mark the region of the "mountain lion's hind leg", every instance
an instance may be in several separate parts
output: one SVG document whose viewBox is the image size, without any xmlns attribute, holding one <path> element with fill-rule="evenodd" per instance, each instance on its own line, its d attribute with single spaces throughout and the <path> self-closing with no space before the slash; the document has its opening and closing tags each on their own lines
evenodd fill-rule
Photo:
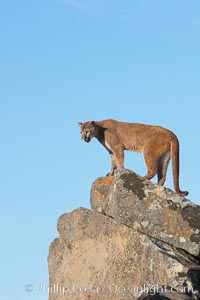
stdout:
<svg viewBox="0 0 200 300">
<path fill-rule="evenodd" d="M 170 158 L 170 153 L 168 152 L 166 153 L 160 157 L 160 158 L 158 162 L 158 183 L 159 185 L 163 185 L 166 179 L 166 175 L 169 162 Z"/>
<path fill-rule="evenodd" d="M 155 159 L 152 154 L 153 154 L 152 152 L 147 149 L 145 149 L 143 150 L 143 154 L 144 160 L 146 165 L 147 173 L 144 177 L 145 179 L 149 180 L 153 178 L 157 173 L 158 159 Z"/>
</svg>

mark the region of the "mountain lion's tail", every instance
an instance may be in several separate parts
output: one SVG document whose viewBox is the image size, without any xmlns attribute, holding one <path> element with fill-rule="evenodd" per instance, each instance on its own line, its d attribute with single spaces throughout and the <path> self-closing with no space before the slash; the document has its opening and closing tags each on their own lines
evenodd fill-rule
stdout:
<svg viewBox="0 0 200 300">
<path fill-rule="evenodd" d="M 173 180 L 174 188 L 175 192 L 181 196 L 186 196 L 188 195 L 188 191 L 181 191 L 179 187 L 179 144 L 178 140 L 174 135 L 174 137 L 171 142 L 171 150 L 172 168 Z"/>
</svg>

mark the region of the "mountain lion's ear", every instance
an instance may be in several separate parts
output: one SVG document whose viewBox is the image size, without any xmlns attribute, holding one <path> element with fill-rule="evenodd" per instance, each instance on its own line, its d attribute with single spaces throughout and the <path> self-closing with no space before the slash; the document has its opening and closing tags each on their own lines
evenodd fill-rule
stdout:
<svg viewBox="0 0 200 300">
<path fill-rule="evenodd" d="M 95 121 L 92 121 L 88 124 L 90 124 L 90 127 L 94 127 L 95 125 Z"/>
<path fill-rule="evenodd" d="M 82 125 L 82 123 L 80 122 L 78 122 L 79 127 L 83 126 Z"/>
</svg>

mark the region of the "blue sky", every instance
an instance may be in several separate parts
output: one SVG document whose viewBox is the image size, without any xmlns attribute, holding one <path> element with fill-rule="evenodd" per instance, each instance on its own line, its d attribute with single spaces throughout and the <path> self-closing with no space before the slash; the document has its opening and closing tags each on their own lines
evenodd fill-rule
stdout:
<svg viewBox="0 0 200 300">
<path fill-rule="evenodd" d="M 177 134 L 181 145 L 180 158 L 180 187 L 190 192 L 188 199 L 199 204 L 198 187 L 200 160 L 199 123 L 200 71 L 200 2 L 196 0 L 189 1 L 127 0 L 17 0 L 2 0 L 0 4 L 0 37 L 1 41 L 0 54 L 0 121 L 1 153 L 0 157 L 1 243 L 0 258 L 1 272 L 0 279 L 1 285 L 0 300 L 47 300 L 47 291 L 36 291 L 37 284 L 41 285 L 48 284 L 47 258 L 49 243 L 58 236 L 56 229 L 57 219 L 61 214 L 81 206 L 89 208 L 89 195 L 92 182 L 99 176 L 104 176 L 109 169 L 109 156 L 103 148 L 95 139 L 89 144 L 81 142 L 77 121 L 98 120 L 109 118 L 125 121 L 159 125 L 169 128 Z M 144 162 L 141 155 L 126 152 L 125 157 L 125 166 L 141 175 L 145 174 Z M 171 164 L 165 186 L 172 188 Z M 25 292 L 25 284 L 33 284 L 34 292 Z"/>
</svg>

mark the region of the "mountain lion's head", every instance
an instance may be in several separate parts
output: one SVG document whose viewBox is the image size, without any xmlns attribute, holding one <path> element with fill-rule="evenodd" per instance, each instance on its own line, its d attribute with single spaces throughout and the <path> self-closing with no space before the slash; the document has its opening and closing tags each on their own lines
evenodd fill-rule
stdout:
<svg viewBox="0 0 200 300">
<path fill-rule="evenodd" d="M 90 142 L 91 139 L 96 136 L 96 125 L 94 121 L 90 121 L 82 123 L 78 122 L 79 128 L 80 126 L 80 130 L 81 138 L 86 142 Z"/>
</svg>

